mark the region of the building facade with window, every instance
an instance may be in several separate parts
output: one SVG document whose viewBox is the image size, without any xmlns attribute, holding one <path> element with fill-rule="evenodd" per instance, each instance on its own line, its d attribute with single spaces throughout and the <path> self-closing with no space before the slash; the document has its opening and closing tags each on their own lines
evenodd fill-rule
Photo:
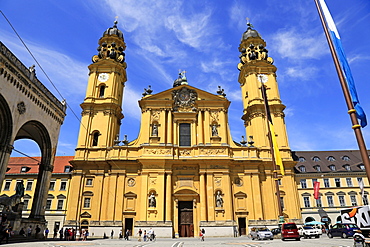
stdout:
<svg viewBox="0 0 370 247">
<path fill-rule="evenodd" d="M 73 156 L 56 156 L 55 159 L 46 203 L 45 218 L 47 222 L 47 226 L 52 234 L 54 227 L 58 229 L 64 225 L 64 221 L 66 214 L 66 209 L 70 179 L 71 177 L 72 167 L 69 161 L 73 159 Z M 24 207 L 22 213 L 22 217 L 28 217 L 31 212 L 31 206 L 33 202 L 38 176 L 40 157 L 11 157 L 8 164 L 5 178 L 1 192 L 1 195 L 5 195 L 9 196 L 14 195 L 17 183 L 23 182 L 25 190 L 23 199 Z"/>
<path fill-rule="evenodd" d="M 296 180 L 298 187 L 298 195 L 300 199 L 300 203 L 302 212 L 302 220 L 309 221 L 314 220 L 332 224 L 340 220 L 339 218 L 341 209 L 356 206 L 368 205 L 369 195 L 369 185 L 364 166 L 362 162 L 360 151 L 348 150 L 342 151 L 297 151 L 293 152 L 293 159 L 297 161 L 296 170 Z M 319 199 L 314 198 L 314 182 L 319 182 Z"/>
<path fill-rule="evenodd" d="M 139 229 L 153 228 L 159 237 L 196 237 L 200 227 L 205 229 L 208 236 L 232 236 L 237 232 L 245 234 L 249 226 L 264 225 L 277 225 L 279 213 L 278 199 L 283 207 L 283 215 L 286 221 L 301 221 L 301 215 L 294 175 L 294 162 L 291 155 L 284 120 L 284 106 L 280 98 L 273 61 L 265 48 L 266 44 L 257 31 L 249 27 L 243 34 L 239 49 L 240 55 L 238 67 L 240 71 L 239 81 L 244 109 L 240 114 L 249 137 L 239 143 L 232 139 L 228 123 L 229 101 L 220 87 L 216 95 L 194 87 L 182 72 L 175 81 L 172 88 L 152 95 L 152 89 L 146 89 L 139 103 L 142 115 L 140 133 L 135 140 L 119 140 L 121 120 L 125 122 L 121 107 L 131 107 L 122 103 L 126 79 L 125 44 L 122 32 L 115 25 L 107 29 L 99 41 L 98 54 L 93 56 L 87 85 L 86 96 L 82 105 L 82 119 L 75 156 L 71 162 L 74 168 L 71 185 L 74 189 L 70 191 L 66 221 L 66 226 L 86 228 L 95 236 L 102 236 L 114 230 L 129 229 L 134 233 Z M 286 173 L 279 181 L 280 199 L 276 195 L 274 172 L 268 138 L 266 118 L 261 90 L 262 83 L 266 83 L 268 97 L 277 140 Z"/>
</svg>

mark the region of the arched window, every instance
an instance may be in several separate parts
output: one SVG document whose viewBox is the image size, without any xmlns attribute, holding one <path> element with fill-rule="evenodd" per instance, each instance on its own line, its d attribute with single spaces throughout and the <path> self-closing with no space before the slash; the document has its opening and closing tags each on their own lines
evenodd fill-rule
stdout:
<svg viewBox="0 0 370 247">
<path fill-rule="evenodd" d="M 102 98 L 104 97 L 105 90 L 106 86 L 104 84 L 100 86 L 99 89 L 99 97 Z"/>
<path fill-rule="evenodd" d="M 316 156 L 312 158 L 313 161 L 318 162 L 320 161 L 320 158 Z"/>
<path fill-rule="evenodd" d="M 327 157 L 327 160 L 331 162 L 334 162 L 335 160 L 336 159 L 332 156 L 328 156 L 330 157 Z"/>
<path fill-rule="evenodd" d="M 97 146 L 98 145 L 98 141 L 100 133 L 97 131 L 96 131 L 93 133 L 92 146 Z"/>
<path fill-rule="evenodd" d="M 300 171 L 301 172 L 306 172 L 306 167 L 304 166 L 300 166 L 298 167 Z"/>
<path fill-rule="evenodd" d="M 299 162 L 305 162 L 307 160 L 303 157 L 299 157 Z"/>
<path fill-rule="evenodd" d="M 347 161 L 351 160 L 350 159 L 349 157 L 345 155 L 345 156 L 342 157 L 342 160 Z"/>
<path fill-rule="evenodd" d="M 314 168 L 317 172 L 321 172 L 321 167 L 319 165 L 315 165 L 317 166 L 314 166 Z"/>
</svg>

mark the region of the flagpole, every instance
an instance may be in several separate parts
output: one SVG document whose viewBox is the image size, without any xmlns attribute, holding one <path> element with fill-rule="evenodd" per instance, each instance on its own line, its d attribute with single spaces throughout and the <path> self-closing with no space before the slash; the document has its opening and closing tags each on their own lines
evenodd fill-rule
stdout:
<svg viewBox="0 0 370 247">
<path fill-rule="evenodd" d="M 261 81 L 261 90 L 264 103 L 265 113 L 266 122 L 268 130 L 268 137 L 270 144 L 270 150 L 272 158 L 273 170 L 273 177 L 275 181 L 276 193 L 277 198 L 278 210 L 279 215 L 277 216 L 283 216 L 282 207 L 280 199 L 280 191 L 278 178 L 276 161 L 274 152 L 273 143 L 270 126 L 269 123 L 269 118 L 271 117 L 268 104 L 266 91 L 266 87 Z"/>
<path fill-rule="evenodd" d="M 360 124 L 359 125 L 355 110 L 351 98 L 346 80 L 340 65 L 338 57 L 333 44 L 323 16 L 322 11 L 318 2 L 318 0 L 315 0 L 316 7 L 318 11 L 320 18 L 329 46 L 334 62 L 335 66 L 339 79 L 345 99 L 352 124 L 352 128 L 354 131 L 356 137 L 360 152 L 365 167 L 367 178 L 370 183 L 370 163 L 366 146 L 362 133 Z"/>
</svg>

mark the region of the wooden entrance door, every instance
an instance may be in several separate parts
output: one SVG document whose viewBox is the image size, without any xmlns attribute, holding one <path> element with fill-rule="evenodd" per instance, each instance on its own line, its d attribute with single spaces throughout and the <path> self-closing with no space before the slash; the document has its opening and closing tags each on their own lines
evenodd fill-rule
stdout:
<svg viewBox="0 0 370 247">
<path fill-rule="evenodd" d="M 180 201 L 179 204 L 179 236 L 182 237 L 194 237 L 194 233 L 193 214 L 193 202 L 191 201 Z"/>
<path fill-rule="evenodd" d="M 239 234 L 240 236 L 245 235 L 246 235 L 246 218 L 242 217 L 240 217 L 238 218 Z"/>
</svg>

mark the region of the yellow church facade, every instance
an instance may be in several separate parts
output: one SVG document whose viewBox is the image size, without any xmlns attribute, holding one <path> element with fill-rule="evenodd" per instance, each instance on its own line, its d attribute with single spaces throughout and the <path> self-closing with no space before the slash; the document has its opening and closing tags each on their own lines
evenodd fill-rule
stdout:
<svg viewBox="0 0 370 247">
<path fill-rule="evenodd" d="M 93 62 L 89 67 L 89 75 L 85 100 L 82 104 L 82 118 L 78 142 L 74 159 L 70 162 L 74 168 L 71 182 L 65 226 L 87 228 L 93 236 L 108 235 L 111 231 L 128 230 L 135 234 L 139 229 L 146 230 L 152 228 L 158 237 L 197 237 L 200 229 L 204 228 L 208 236 L 230 236 L 247 233 L 251 226 L 278 226 L 279 212 L 276 182 L 270 149 L 264 104 L 261 93 L 262 81 L 268 87 L 267 94 L 276 136 L 286 175 L 278 177 L 280 200 L 285 221 L 301 222 L 301 214 L 293 167 L 296 163 L 291 156 L 284 119 L 284 106 L 280 99 L 273 60 L 268 55 L 265 42 L 256 30 L 249 27 L 243 35 L 240 45 L 239 79 L 244 108 L 241 116 L 245 125 L 247 140 L 237 144 L 232 138 L 228 123 L 228 110 L 230 103 L 221 90 L 215 95 L 191 86 L 183 73 L 174 82 L 173 88 L 153 95 L 149 88 L 139 102 L 142 113 L 140 131 L 136 140 L 130 142 L 118 140 L 121 121 L 125 121 L 122 112 L 122 101 L 126 79 L 125 44 L 122 32 L 115 25 L 107 29 L 99 41 L 98 55 L 93 56 Z"/>
</svg>

